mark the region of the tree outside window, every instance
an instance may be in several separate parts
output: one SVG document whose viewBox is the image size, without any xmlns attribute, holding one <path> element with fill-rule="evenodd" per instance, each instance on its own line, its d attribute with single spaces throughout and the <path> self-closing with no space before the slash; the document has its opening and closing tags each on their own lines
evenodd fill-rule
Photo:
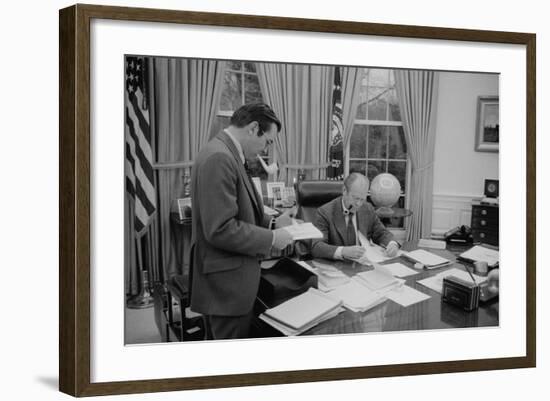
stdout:
<svg viewBox="0 0 550 401">
<path fill-rule="evenodd" d="M 237 61 L 232 60 L 227 62 L 226 69 L 221 97 L 217 115 L 212 125 L 210 137 L 217 135 L 223 129 L 228 126 L 230 122 L 230 118 L 234 111 L 244 104 L 263 101 L 255 65 L 253 62 Z M 253 176 L 258 176 L 264 180 L 268 177 L 258 161 L 248 163 Z M 266 154 L 261 156 L 267 160 L 270 156 Z"/>
<path fill-rule="evenodd" d="M 358 107 L 353 129 L 347 150 L 348 169 L 349 173 L 358 172 L 366 175 L 371 181 L 378 174 L 387 172 L 392 174 L 400 181 L 402 193 L 396 206 L 405 207 L 406 201 L 408 169 L 407 150 L 396 91 L 393 71 L 388 69 L 377 69 L 367 68 L 363 70 L 360 94 L 360 103 Z M 392 219 L 390 227 L 403 227 L 403 219 Z"/>
</svg>

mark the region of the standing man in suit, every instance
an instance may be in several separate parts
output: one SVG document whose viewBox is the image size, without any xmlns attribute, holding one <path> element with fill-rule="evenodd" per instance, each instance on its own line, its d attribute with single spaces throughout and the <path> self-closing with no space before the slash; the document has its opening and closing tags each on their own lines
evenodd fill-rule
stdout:
<svg viewBox="0 0 550 401">
<path fill-rule="evenodd" d="M 312 243 L 312 253 L 313 257 L 341 260 L 354 260 L 360 258 L 366 250 L 360 246 L 358 231 L 362 233 L 365 237 L 386 248 L 385 252 L 387 256 L 392 257 L 397 255 L 399 245 L 394 239 L 392 233 L 388 231 L 378 218 L 372 205 L 366 201 L 369 187 L 369 179 L 360 173 L 352 173 L 345 179 L 342 196 L 336 198 L 322 206 L 318 209 L 314 225 L 323 233 L 323 238 Z"/>
<path fill-rule="evenodd" d="M 261 195 L 257 192 L 246 170 L 247 160 L 252 160 L 268 146 L 272 144 L 281 127 L 280 122 L 270 107 L 262 103 L 246 104 L 235 111 L 230 121 L 230 125 L 203 147 L 195 159 L 192 175 L 192 234 L 193 254 L 191 304 L 192 310 L 206 315 L 214 339 L 237 338 L 246 338 L 249 334 L 253 305 L 258 291 L 260 276 L 259 259 L 269 255 L 272 248 L 283 249 L 292 243 L 291 235 L 281 227 L 292 223 L 290 211 L 275 220 L 264 213 Z"/>
</svg>

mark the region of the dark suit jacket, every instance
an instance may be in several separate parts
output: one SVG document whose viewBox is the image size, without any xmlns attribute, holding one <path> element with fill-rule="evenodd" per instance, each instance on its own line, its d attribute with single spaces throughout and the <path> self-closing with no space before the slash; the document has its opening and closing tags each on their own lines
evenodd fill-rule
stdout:
<svg viewBox="0 0 550 401">
<path fill-rule="evenodd" d="M 191 298 L 191 310 L 208 315 L 235 316 L 243 315 L 251 311 L 258 290 L 260 274 L 259 258 L 266 256 L 270 252 L 273 233 L 267 228 L 271 218 L 264 214 L 262 200 L 249 180 L 235 145 L 226 133 L 222 132 L 205 146 L 199 153 L 194 162 L 191 186 L 192 194 L 192 220 L 193 272 Z"/>
<path fill-rule="evenodd" d="M 346 221 L 343 213 L 342 200 L 341 196 L 320 207 L 317 211 L 316 218 L 314 224 L 323 234 L 323 239 L 316 240 L 312 244 L 312 253 L 313 257 L 332 259 L 338 246 L 346 246 Z M 393 235 L 386 229 L 377 216 L 373 207 L 370 203 L 365 202 L 357 212 L 356 216 L 357 228 L 366 238 L 371 239 L 376 243 L 380 245 L 385 246 L 393 239 Z"/>
</svg>

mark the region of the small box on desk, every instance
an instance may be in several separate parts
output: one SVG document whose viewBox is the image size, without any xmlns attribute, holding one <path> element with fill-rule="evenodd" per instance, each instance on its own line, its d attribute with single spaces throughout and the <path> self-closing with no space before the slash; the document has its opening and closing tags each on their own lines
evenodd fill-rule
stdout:
<svg viewBox="0 0 550 401">
<path fill-rule="evenodd" d="M 480 289 L 477 284 L 466 281 L 454 276 L 450 276 L 443 279 L 442 300 L 459 307 L 467 311 L 471 311 L 479 307 Z"/>
<path fill-rule="evenodd" d="M 317 288 L 318 281 L 316 275 L 291 259 L 287 258 L 282 258 L 272 267 L 268 269 L 262 269 L 258 294 L 258 298 L 265 308 L 271 308 L 291 298 L 301 294 L 312 287 Z"/>
</svg>

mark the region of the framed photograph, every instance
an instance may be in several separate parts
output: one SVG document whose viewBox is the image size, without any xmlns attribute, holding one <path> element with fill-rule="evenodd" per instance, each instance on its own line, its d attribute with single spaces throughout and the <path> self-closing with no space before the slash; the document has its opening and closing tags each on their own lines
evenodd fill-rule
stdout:
<svg viewBox="0 0 550 401">
<path fill-rule="evenodd" d="M 60 9 L 60 114 L 60 205 L 59 389 L 67 394 L 82 396 L 166 391 L 534 367 L 536 354 L 535 111 L 535 34 L 274 17 L 83 5 Z M 184 186 L 189 184 L 192 198 L 199 177 L 188 173 L 195 168 L 200 147 L 224 133 L 234 109 L 256 97 L 271 104 L 283 121 L 281 132 L 274 142 L 280 182 L 266 184 L 268 197 L 282 200 L 303 164 L 308 167 L 308 177 L 324 182 L 356 171 L 368 177 L 386 171 L 398 177 L 404 190 L 399 205 L 413 209 L 410 225 L 395 228 L 404 236 L 427 216 L 433 216 L 431 233 L 444 232 L 471 208 L 470 199 L 452 197 L 452 192 L 477 193 L 468 183 L 444 174 L 478 172 L 477 191 L 486 176 L 515 184 L 499 187 L 501 203 L 491 221 L 493 234 L 500 235 L 500 293 L 497 301 L 469 312 L 452 310 L 437 291 L 416 283 L 441 272 L 438 268 L 405 278 L 408 286 L 423 294 L 413 305 L 402 299 L 387 299 L 363 312 L 329 303 L 330 319 L 284 334 L 233 340 L 206 341 L 206 319 L 187 305 L 190 266 L 189 249 L 192 225 L 170 220 L 170 202 L 178 198 L 178 213 L 186 206 Z M 188 78 L 187 62 L 216 74 L 200 77 L 213 84 L 210 101 L 218 95 L 219 107 L 200 101 L 212 123 L 184 126 L 188 120 L 163 108 L 161 98 L 172 104 L 173 85 L 190 91 L 202 85 L 172 84 L 167 74 L 177 71 Z M 313 77 L 323 83 L 314 90 L 276 96 L 271 75 L 278 68 L 313 71 L 303 82 Z M 416 115 L 411 115 L 408 92 L 415 82 L 423 82 L 438 113 L 424 113 L 426 132 L 415 132 Z M 284 99 L 306 94 L 317 100 L 318 109 L 285 114 Z M 440 190 L 426 188 L 424 202 L 413 203 L 407 170 L 416 182 L 436 182 Z M 428 144 L 436 160 L 417 160 L 410 147 L 430 134 Z M 131 322 L 138 321 L 150 328 L 151 337 L 135 339 Z M 128 296 L 141 296 L 148 308 L 128 311 Z M 325 266 L 327 282 L 347 280 L 331 265 Z M 477 122 L 476 150 L 463 133 Z M 498 155 L 476 153 L 477 143 L 499 151 Z M 178 313 L 157 314 L 157 310 L 178 307 Z M 284 142 L 293 135 L 299 135 L 304 141 Z M 342 167 L 332 176 L 326 165 Z M 477 116 L 471 104 L 480 95 Z M 447 213 L 454 202 L 458 218 Z M 246 169 L 238 168 L 245 186 Z M 212 215 L 228 209 L 208 208 Z M 173 134 L 166 126 L 177 127 Z"/>
<path fill-rule="evenodd" d="M 268 182 L 266 185 L 267 193 L 267 197 L 274 200 L 275 203 L 280 204 L 282 203 L 283 199 L 285 184 L 284 182 Z"/>
<path fill-rule="evenodd" d="M 178 198 L 177 201 L 178 209 L 178 213 L 180 220 L 184 220 L 186 218 L 190 217 L 191 205 L 191 198 Z"/>
<path fill-rule="evenodd" d="M 499 148 L 499 130 L 500 126 L 499 113 L 499 96 L 480 96 L 477 100 L 477 113 L 476 136 L 476 141 L 475 150 L 481 152 L 498 152 Z"/>
</svg>

